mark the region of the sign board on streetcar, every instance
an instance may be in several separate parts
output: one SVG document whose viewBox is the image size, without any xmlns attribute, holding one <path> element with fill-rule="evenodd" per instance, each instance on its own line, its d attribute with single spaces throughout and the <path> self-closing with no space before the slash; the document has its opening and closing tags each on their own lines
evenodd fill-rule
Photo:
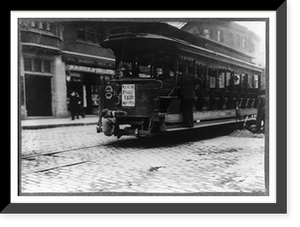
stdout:
<svg viewBox="0 0 300 227">
<path fill-rule="evenodd" d="M 135 105 L 135 84 L 123 84 L 122 87 L 122 106 L 125 107 L 134 107 Z"/>
</svg>

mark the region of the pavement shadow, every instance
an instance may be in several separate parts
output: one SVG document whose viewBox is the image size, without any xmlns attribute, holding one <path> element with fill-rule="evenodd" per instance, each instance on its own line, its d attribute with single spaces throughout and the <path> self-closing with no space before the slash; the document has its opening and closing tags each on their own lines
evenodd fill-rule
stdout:
<svg viewBox="0 0 300 227">
<path fill-rule="evenodd" d="M 193 142 L 209 139 L 227 135 L 233 132 L 237 128 L 234 126 L 224 126 L 215 126 L 207 128 L 202 128 L 186 130 L 174 132 L 168 132 L 156 134 L 152 136 L 147 138 L 127 137 L 123 137 L 119 140 L 117 139 L 113 141 L 109 141 L 108 143 L 102 144 L 102 146 L 112 147 L 119 148 L 117 147 L 128 148 L 141 148 L 145 149 L 149 148 L 166 147 L 175 147 L 175 146 Z"/>
</svg>

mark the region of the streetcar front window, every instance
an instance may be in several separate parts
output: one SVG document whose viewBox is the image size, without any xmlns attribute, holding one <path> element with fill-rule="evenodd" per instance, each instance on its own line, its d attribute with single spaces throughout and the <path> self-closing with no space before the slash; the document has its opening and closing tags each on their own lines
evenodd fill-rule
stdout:
<svg viewBox="0 0 300 227">
<path fill-rule="evenodd" d="M 165 43 L 155 42 L 150 42 L 149 45 L 145 45 L 145 43 L 138 42 L 134 44 L 132 42 L 125 47 L 120 52 L 116 52 L 116 65 L 117 77 L 122 78 L 125 76 L 121 69 L 124 65 L 128 70 L 127 74 L 128 78 L 134 78 L 147 79 L 152 78 L 156 79 L 158 75 L 162 74 L 163 68 L 169 68 L 173 73 L 174 71 L 176 59 L 174 51 L 174 46 L 170 45 L 162 45 Z"/>
<path fill-rule="evenodd" d="M 142 65 L 135 62 L 123 62 L 119 65 L 121 66 L 116 70 L 116 77 L 117 79 L 132 78 L 142 78 L 148 79 L 153 77 L 153 66 L 150 64 L 146 65 Z"/>
<path fill-rule="evenodd" d="M 152 75 L 151 70 L 151 65 L 140 65 L 139 68 L 138 77 L 141 78 L 151 78 Z"/>
</svg>

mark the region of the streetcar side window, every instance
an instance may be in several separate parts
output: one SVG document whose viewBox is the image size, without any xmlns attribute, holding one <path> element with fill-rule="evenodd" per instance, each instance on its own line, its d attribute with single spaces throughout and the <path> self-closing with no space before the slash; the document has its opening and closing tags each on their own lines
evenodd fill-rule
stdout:
<svg viewBox="0 0 300 227">
<path fill-rule="evenodd" d="M 248 88 L 253 88 L 253 75 L 248 74 Z"/>
<path fill-rule="evenodd" d="M 219 75 L 219 88 L 225 88 L 225 72 L 220 72 Z"/>
<path fill-rule="evenodd" d="M 210 82 L 209 80 L 210 88 L 216 88 L 216 78 L 214 77 L 210 77 Z"/>
<path fill-rule="evenodd" d="M 217 70 L 210 68 L 208 69 L 209 83 L 209 88 L 214 88 L 212 89 L 216 88 L 216 82 Z"/>
<path fill-rule="evenodd" d="M 242 73 L 241 76 L 241 83 L 243 88 L 246 88 L 247 86 L 247 78 L 245 77 L 247 77 L 245 73 Z"/>
<path fill-rule="evenodd" d="M 156 75 L 161 75 L 163 73 L 163 69 L 159 67 L 156 69 Z"/>
<path fill-rule="evenodd" d="M 231 72 L 226 72 L 226 85 L 227 87 L 231 87 L 232 83 L 231 74 Z"/>
<path fill-rule="evenodd" d="M 236 73 L 234 75 L 234 85 L 239 85 L 240 83 L 240 75 Z"/>
</svg>

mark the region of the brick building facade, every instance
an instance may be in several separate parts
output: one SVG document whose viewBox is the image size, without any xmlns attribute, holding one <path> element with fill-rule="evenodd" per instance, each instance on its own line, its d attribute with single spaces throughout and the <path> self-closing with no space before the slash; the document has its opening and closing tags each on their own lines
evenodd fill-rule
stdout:
<svg viewBox="0 0 300 227">
<path fill-rule="evenodd" d="M 22 119 L 29 117 L 46 116 L 61 117 L 65 117 L 69 115 L 68 100 L 71 90 L 76 92 L 83 98 L 83 106 L 87 114 L 96 114 L 98 102 L 98 90 L 97 86 L 101 78 L 111 76 L 114 72 L 114 57 L 113 53 L 106 49 L 100 47 L 99 43 L 103 41 L 107 36 L 111 27 L 116 26 L 116 23 L 104 23 L 100 21 L 65 20 L 49 20 L 43 19 L 25 20 L 19 19 L 19 72 L 20 114 Z"/>
<path fill-rule="evenodd" d="M 265 68 L 265 51 L 262 44 L 262 41 L 259 36 L 245 27 L 235 22 L 231 21 L 221 20 L 205 19 L 201 19 L 196 22 L 187 22 L 181 29 L 188 32 L 198 36 L 204 37 L 217 43 L 215 44 L 220 43 L 225 45 L 247 55 L 251 57 L 251 63 L 259 66 Z M 266 87 L 266 77 L 264 70 L 261 76 L 261 85 L 264 90 Z"/>
<path fill-rule="evenodd" d="M 261 47 L 260 49 L 261 42 L 260 38 L 256 34 L 249 30 L 245 27 L 241 25 L 231 21 L 217 20 L 207 20 L 203 19 L 196 22 L 189 22 L 184 25 L 181 29 L 190 33 L 213 40 L 233 48 L 250 56 L 252 56 L 252 63 L 260 66 L 264 66 L 264 61 L 262 58 Z"/>
</svg>

